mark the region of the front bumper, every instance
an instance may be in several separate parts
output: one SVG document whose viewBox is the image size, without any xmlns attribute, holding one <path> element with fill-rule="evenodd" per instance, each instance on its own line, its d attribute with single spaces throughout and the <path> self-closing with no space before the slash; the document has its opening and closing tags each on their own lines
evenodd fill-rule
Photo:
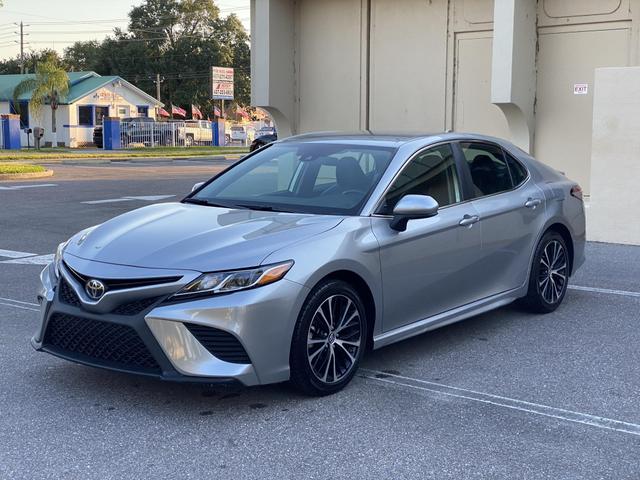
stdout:
<svg viewBox="0 0 640 480">
<path fill-rule="evenodd" d="M 285 279 L 260 288 L 176 303 L 166 303 L 167 291 L 158 296 L 150 289 L 141 293 L 136 289 L 113 292 L 108 300 L 106 295 L 98 302 L 91 302 L 78 280 L 65 267 L 61 268 L 61 277 L 66 283 L 65 289 L 71 287 L 78 301 L 68 302 L 69 291 L 63 289 L 61 281 L 55 277 L 50 264 L 41 272 L 41 286 L 38 296 L 41 303 L 41 323 L 31 342 L 34 348 L 78 363 L 114 370 L 158 377 L 166 380 L 216 383 L 221 382 L 239 382 L 246 386 L 284 381 L 289 378 L 289 353 L 291 339 L 297 316 L 308 293 L 308 288 Z M 117 307 L 120 298 L 128 300 L 142 294 L 155 301 L 139 312 L 123 315 Z M 99 265 L 83 262 L 81 272 L 98 277 Z M 183 276 L 182 284 L 189 283 L 197 273 L 191 272 Z M 246 352 L 246 356 L 234 354 L 238 348 Z M 214 343 L 207 342 L 211 337 L 208 332 L 213 332 Z M 173 291 L 177 291 L 181 285 L 173 285 Z"/>
</svg>

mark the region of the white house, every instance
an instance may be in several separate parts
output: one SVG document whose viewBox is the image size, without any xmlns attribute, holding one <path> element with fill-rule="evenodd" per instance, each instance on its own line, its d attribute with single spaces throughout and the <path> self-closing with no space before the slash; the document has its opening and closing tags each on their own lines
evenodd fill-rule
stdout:
<svg viewBox="0 0 640 480">
<path fill-rule="evenodd" d="M 156 110 L 163 104 L 137 87 L 118 76 L 101 76 L 94 72 L 69 72 L 69 91 L 66 97 L 62 99 L 56 113 L 56 121 L 57 129 L 56 138 L 58 146 L 79 147 L 92 145 L 92 135 L 94 126 L 101 125 L 104 116 L 119 117 L 156 116 Z M 45 145 L 51 145 L 55 139 L 52 132 L 51 111 L 49 105 L 44 105 L 37 114 L 29 106 L 31 91 L 17 98 L 20 104 L 21 128 L 32 128 L 38 126 L 45 128 Z M 33 78 L 33 74 L 25 75 L 0 75 L 0 113 L 17 113 L 13 99 L 14 88 L 24 79 Z M 27 146 L 27 134 L 22 132 L 22 145 Z"/>
</svg>

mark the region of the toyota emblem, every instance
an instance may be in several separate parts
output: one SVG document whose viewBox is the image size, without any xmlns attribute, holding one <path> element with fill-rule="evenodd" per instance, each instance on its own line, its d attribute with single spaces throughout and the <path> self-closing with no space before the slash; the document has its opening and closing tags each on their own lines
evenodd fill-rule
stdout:
<svg viewBox="0 0 640 480">
<path fill-rule="evenodd" d="M 87 294 L 91 299 L 96 300 L 100 299 L 104 294 L 106 289 L 104 284 L 98 280 L 91 279 L 86 282 L 85 286 L 85 290 Z"/>
</svg>

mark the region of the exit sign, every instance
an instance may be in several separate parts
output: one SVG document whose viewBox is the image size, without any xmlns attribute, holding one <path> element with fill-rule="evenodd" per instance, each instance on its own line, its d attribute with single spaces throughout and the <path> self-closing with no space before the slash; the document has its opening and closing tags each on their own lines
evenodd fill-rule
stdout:
<svg viewBox="0 0 640 480">
<path fill-rule="evenodd" d="M 588 84 L 584 83 L 580 84 L 574 84 L 574 95 L 587 95 L 588 93 Z"/>
</svg>

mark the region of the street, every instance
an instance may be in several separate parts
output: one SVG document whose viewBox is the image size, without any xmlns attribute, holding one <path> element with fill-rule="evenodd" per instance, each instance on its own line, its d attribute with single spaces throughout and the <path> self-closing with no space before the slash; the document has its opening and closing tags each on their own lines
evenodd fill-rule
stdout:
<svg viewBox="0 0 640 480">
<path fill-rule="evenodd" d="M 367 354 L 359 374 L 345 390 L 326 398 L 305 398 L 286 384 L 247 388 L 170 383 L 77 365 L 33 350 L 29 342 L 39 320 L 35 295 L 39 273 L 59 243 L 78 231 L 129 210 L 160 201 L 179 201 L 196 182 L 204 181 L 224 167 L 226 162 L 192 161 L 94 163 L 55 166 L 56 176 L 41 180 L 0 182 L 0 386 L 0 479 L 243 478 L 266 478 L 601 479 L 640 479 L 640 329 L 640 247 L 593 243 L 587 245 L 587 262 L 573 278 L 563 306 L 546 316 L 525 313 L 511 305 Z"/>
</svg>

